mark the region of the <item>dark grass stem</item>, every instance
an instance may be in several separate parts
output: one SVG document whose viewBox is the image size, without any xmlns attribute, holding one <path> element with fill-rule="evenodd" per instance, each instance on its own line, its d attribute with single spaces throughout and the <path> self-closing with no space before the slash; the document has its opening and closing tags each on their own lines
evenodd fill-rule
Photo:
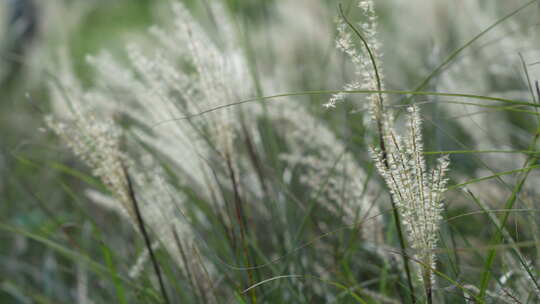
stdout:
<svg viewBox="0 0 540 304">
<path fill-rule="evenodd" d="M 348 19 L 344 13 L 341 2 L 339 5 L 338 3 L 339 12 L 343 20 L 359 39 L 361 40 L 363 45 L 368 53 L 371 63 L 373 67 L 376 80 L 379 99 L 376 105 L 379 108 L 375 111 L 376 115 L 376 122 L 378 131 L 379 143 L 383 157 L 384 165 L 389 169 L 389 163 L 388 165 L 386 146 L 384 138 L 384 127 L 382 113 L 384 113 L 384 108 L 382 83 L 374 53 L 371 49 L 367 41 L 360 32 Z M 405 252 L 406 248 L 405 239 L 401 225 L 400 216 L 395 203 L 393 199 L 391 198 L 392 211 L 401 250 Z M 406 277 L 412 303 L 416 303 L 416 298 L 414 292 L 414 288 L 408 259 L 403 254 L 402 257 L 405 269 Z M 431 303 L 431 288 L 426 288 L 426 292 L 428 296 L 428 303 Z"/>
<path fill-rule="evenodd" d="M 245 213 L 243 207 L 243 203 L 240 195 L 239 186 L 237 182 L 235 172 L 232 165 L 231 158 L 227 152 L 226 159 L 227 167 L 229 172 L 232 185 L 234 193 L 235 207 L 236 215 L 238 222 L 240 226 L 240 234 L 245 260 L 249 269 L 247 270 L 248 278 L 248 286 L 252 285 L 254 281 L 253 269 L 251 269 L 251 260 L 247 243 L 246 234 L 247 236 L 247 222 Z M 257 303 L 257 296 L 255 290 L 250 291 L 251 301 L 253 304 Z"/>
<path fill-rule="evenodd" d="M 171 230 L 176 244 L 184 265 L 185 275 L 188 279 L 190 285 L 196 298 L 196 302 L 200 304 L 200 298 L 205 294 L 197 287 L 199 287 L 196 283 L 189 265 L 187 256 L 184 249 L 184 246 L 182 246 L 180 239 L 176 230 L 174 226 L 171 226 Z M 208 301 L 204 300 L 202 301 L 206 302 Z"/>
<path fill-rule="evenodd" d="M 165 303 L 170 304 L 171 303 L 169 299 L 166 291 L 159 264 L 155 256 L 150 239 L 149 235 L 146 230 L 145 224 L 134 192 L 133 185 L 131 178 L 126 168 L 122 164 L 123 170 L 125 175 L 128 188 L 128 193 L 133 205 L 136 217 L 137 223 L 139 227 L 142 234 L 153 265 L 153 267 L 157 276 L 160 287 L 161 292 Z"/>
</svg>

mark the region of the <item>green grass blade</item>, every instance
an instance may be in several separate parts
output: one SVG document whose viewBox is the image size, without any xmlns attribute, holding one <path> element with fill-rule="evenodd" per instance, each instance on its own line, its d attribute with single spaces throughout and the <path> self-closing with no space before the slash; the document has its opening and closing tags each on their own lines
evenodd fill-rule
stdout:
<svg viewBox="0 0 540 304">
<path fill-rule="evenodd" d="M 470 40 L 460 47 L 452 52 L 440 65 L 436 68 L 416 87 L 415 91 L 424 89 L 431 79 L 433 79 L 437 75 L 451 62 L 462 52 L 470 46 L 479 39 L 485 35 L 499 25 L 531 5 L 537 2 L 537 0 L 531 0 L 498 20 L 479 33 Z"/>
<path fill-rule="evenodd" d="M 101 247 L 105 262 L 111 275 L 116 293 L 118 299 L 118 303 L 127 304 L 124 285 L 116 268 L 110 249 L 102 243 Z"/>
<path fill-rule="evenodd" d="M 0 223 L 0 229 L 5 231 L 22 235 L 40 243 L 48 247 L 69 259 L 76 261 L 85 263 L 87 265 L 97 273 L 103 275 L 110 277 L 116 275 L 112 273 L 109 268 L 93 260 L 89 257 L 83 254 L 63 246 L 42 236 L 2 223 Z M 148 296 L 159 301 L 159 295 L 155 291 L 145 288 L 141 290 Z M 135 288 L 138 287 L 128 279 L 121 276 L 117 278 Z"/>
<path fill-rule="evenodd" d="M 476 183 L 487 180 L 500 177 L 501 176 L 517 173 L 523 172 L 527 172 L 533 169 L 539 168 L 540 166 L 540 165 L 534 165 L 522 169 L 518 169 L 507 171 L 502 172 L 492 175 L 480 178 L 473 179 L 463 183 L 449 186 L 448 189 L 449 190 L 457 189 L 470 184 Z M 509 208 L 504 208 L 507 209 L 511 209 Z"/>
<path fill-rule="evenodd" d="M 311 91 L 305 91 L 285 93 L 260 97 L 256 97 L 214 107 L 194 114 L 161 121 L 151 126 L 155 128 L 163 124 L 181 120 L 185 120 L 197 117 L 220 110 L 235 106 L 262 101 L 277 99 L 287 97 L 321 95 L 330 95 L 339 93 L 352 94 L 376 94 L 403 95 L 426 96 L 435 96 L 456 97 L 477 100 L 483 100 L 493 102 L 499 102 L 517 105 L 535 107 L 540 107 L 540 105 L 532 102 L 495 97 L 471 94 L 424 91 L 392 90 L 315 90 Z"/>
</svg>

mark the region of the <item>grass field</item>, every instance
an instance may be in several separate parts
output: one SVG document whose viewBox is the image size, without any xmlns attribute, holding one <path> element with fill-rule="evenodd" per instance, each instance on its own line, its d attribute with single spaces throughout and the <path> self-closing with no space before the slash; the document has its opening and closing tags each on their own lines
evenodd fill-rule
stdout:
<svg viewBox="0 0 540 304">
<path fill-rule="evenodd" d="M 540 103 L 539 1 L 533 0 L 408 0 L 345 0 L 341 2 L 317 0 L 206 0 L 134 1 L 76 0 L 24 1 L 1 2 L 0 121 L 0 303 L 540 303 L 540 218 L 538 214 Z"/>
</svg>

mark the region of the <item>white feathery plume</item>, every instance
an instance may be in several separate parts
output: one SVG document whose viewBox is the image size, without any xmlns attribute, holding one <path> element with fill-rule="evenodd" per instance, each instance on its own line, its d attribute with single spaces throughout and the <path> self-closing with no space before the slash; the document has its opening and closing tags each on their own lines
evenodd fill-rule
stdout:
<svg viewBox="0 0 540 304">
<path fill-rule="evenodd" d="M 238 109 L 234 107 L 208 113 L 204 117 L 182 118 L 237 101 L 239 96 L 251 91 L 252 85 L 246 80 L 247 66 L 236 43 L 230 42 L 226 45 L 237 49 L 220 48 L 206 33 L 193 18 L 186 8 L 179 3 L 173 3 L 172 8 L 175 23 L 167 28 L 152 27 L 150 31 L 154 47 L 148 50 L 143 47 L 144 43 L 129 43 L 127 51 L 133 70 L 120 65 L 106 53 L 88 59 L 95 67 L 99 81 L 98 94 L 105 95 L 104 101 L 119 96 L 125 101 L 114 106 L 119 111 L 152 129 L 133 127 L 131 131 L 144 142 L 166 156 L 192 180 L 200 186 L 214 188 L 218 187 L 212 181 L 212 174 L 207 162 L 218 159 L 222 164 L 224 157 L 232 155 L 235 136 L 240 127 L 240 121 L 237 117 Z M 212 9 L 223 15 L 224 8 L 216 6 Z M 232 35 L 229 29 L 226 35 Z M 234 40 L 234 36 L 226 38 Z"/>
<path fill-rule="evenodd" d="M 180 255 L 176 245 L 174 233 L 178 234 L 183 243 L 191 248 L 195 246 L 195 234 L 186 217 L 183 208 L 186 199 L 184 194 L 177 191 L 168 182 L 163 171 L 150 155 L 143 153 L 140 148 L 136 149 L 136 156 L 131 156 L 126 145 L 122 144 L 125 132 L 112 117 L 119 113 L 123 106 L 110 102 L 115 96 L 109 96 L 105 90 L 84 91 L 76 80 L 75 75 L 68 67 L 65 61 L 60 66 L 59 84 L 52 84 L 50 89 L 53 102 L 54 113 L 45 118 L 47 126 L 56 133 L 69 148 L 91 169 L 93 174 L 100 179 L 110 192 L 113 197 L 108 197 L 94 191 L 87 192 L 91 200 L 101 205 L 114 210 L 127 219 L 138 230 L 137 222 L 132 199 L 129 193 L 126 171 L 130 175 L 144 222 L 154 234 L 158 241 L 169 253 L 181 268 L 197 269 L 202 266 L 206 272 L 213 273 L 211 266 L 200 264 L 201 258 L 196 260 L 191 256 L 187 263 Z M 103 63 L 112 63 L 111 57 L 103 56 L 102 68 L 107 67 L 111 77 L 117 77 L 117 81 L 129 80 L 135 90 L 141 90 L 133 78 L 115 65 L 108 65 Z M 62 60 L 69 56 L 61 56 Z"/>
<path fill-rule="evenodd" d="M 337 48 L 347 55 L 351 60 L 354 66 L 355 73 L 358 79 L 347 84 L 343 87 L 343 91 L 357 90 L 384 90 L 384 86 L 382 64 L 382 53 L 381 44 L 377 36 L 378 21 L 378 17 L 375 11 L 375 5 L 373 0 L 361 0 L 358 5 L 362 12 L 365 19 L 357 25 L 364 43 L 359 49 L 353 40 L 353 33 L 351 33 L 350 26 L 344 20 L 340 19 L 337 26 L 338 36 L 336 43 Z M 385 95 L 376 93 L 374 94 L 368 94 L 366 99 L 370 101 L 368 108 L 373 119 L 377 121 L 382 119 L 382 115 L 380 105 Z M 327 108 L 334 108 L 338 102 L 343 101 L 347 94 L 342 91 L 332 96 L 328 102 L 323 106 Z"/>
<path fill-rule="evenodd" d="M 409 113 L 407 126 L 408 132 L 403 139 L 392 129 L 386 130 L 387 153 L 385 158 L 379 148 L 371 148 L 371 153 L 376 166 L 390 190 L 392 198 L 396 204 L 412 248 L 416 250 L 415 257 L 421 262 L 421 274 L 420 278 L 425 285 L 431 288 L 434 282 L 434 276 L 432 270 L 436 265 L 436 258 L 433 250 L 437 247 L 439 224 L 443 208 L 442 195 L 446 189 L 449 160 L 446 155 L 438 159 L 436 167 L 428 172 L 423 153 L 423 146 L 420 115 L 417 105 L 408 108 Z"/>
<path fill-rule="evenodd" d="M 319 205 L 343 220 L 346 225 L 352 226 L 356 224 L 360 226 L 363 237 L 371 242 L 380 243 L 383 238 L 383 224 L 379 206 L 374 203 L 375 197 L 372 192 L 378 187 L 374 184 L 365 185 L 368 177 L 363 168 L 359 166 L 358 161 L 347 148 L 343 141 L 337 138 L 333 132 L 301 107 L 293 107 L 287 101 L 281 104 L 285 109 L 291 126 L 290 130 L 286 130 L 287 138 L 290 149 L 287 153 L 283 153 L 280 157 L 292 166 L 300 168 L 304 171 L 300 177 L 300 182 L 310 189 L 310 199 L 317 201 Z"/>
<path fill-rule="evenodd" d="M 131 216 L 134 216 L 133 210 L 127 190 L 127 182 L 123 166 L 129 162 L 129 158 L 120 150 L 120 142 L 122 134 L 121 129 L 116 126 L 111 117 L 103 114 L 98 114 L 87 107 L 87 100 L 77 92 L 73 95 L 71 90 L 76 88 L 67 88 L 61 93 L 56 93 L 56 98 L 61 98 L 65 102 L 72 99 L 75 101 L 70 103 L 71 109 L 71 117 L 68 119 L 57 118 L 50 115 L 46 117 L 45 121 L 48 127 L 56 133 L 85 164 L 92 169 L 92 173 L 102 181 L 105 186 L 109 189 L 120 204 L 123 210 Z"/>
</svg>

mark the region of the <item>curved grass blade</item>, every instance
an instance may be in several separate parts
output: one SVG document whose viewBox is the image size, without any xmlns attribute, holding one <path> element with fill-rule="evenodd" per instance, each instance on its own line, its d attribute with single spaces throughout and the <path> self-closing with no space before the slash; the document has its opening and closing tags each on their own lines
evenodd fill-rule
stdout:
<svg viewBox="0 0 540 304">
<path fill-rule="evenodd" d="M 501 172 L 496 174 L 484 177 L 473 179 L 463 183 L 459 184 L 452 185 L 448 187 L 448 190 L 452 190 L 455 189 L 471 184 L 491 179 L 506 175 L 523 172 L 527 172 L 533 169 L 540 168 L 540 165 L 535 165 L 524 168 Z"/>
<path fill-rule="evenodd" d="M 422 91 L 392 90 L 316 90 L 312 91 L 305 91 L 285 93 L 273 95 L 251 98 L 215 107 L 193 114 L 161 121 L 151 126 L 155 128 L 163 124 L 181 120 L 185 120 L 197 117 L 220 110 L 235 106 L 256 102 L 287 97 L 319 95 L 328 95 L 340 93 L 351 94 L 374 94 L 376 93 L 394 95 L 434 96 L 458 97 L 462 98 L 506 103 L 516 105 L 535 107 L 540 107 L 540 105 L 526 101 L 508 99 L 504 98 L 479 95 L 471 94 Z"/>
<path fill-rule="evenodd" d="M 429 82 L 432 79 L 438 74 L 452 61 L 462 52 L 483 36 L 505 21 L 531 5 L 538 0 L 531 0 L 498 20 L 479 33 L 470 40 L 460 47 L 452 52 L 449 56 L 444 59 L 442 63 L 436 68 L 416 87 L 415 91 L 422 90 Z"/>
</svg>

